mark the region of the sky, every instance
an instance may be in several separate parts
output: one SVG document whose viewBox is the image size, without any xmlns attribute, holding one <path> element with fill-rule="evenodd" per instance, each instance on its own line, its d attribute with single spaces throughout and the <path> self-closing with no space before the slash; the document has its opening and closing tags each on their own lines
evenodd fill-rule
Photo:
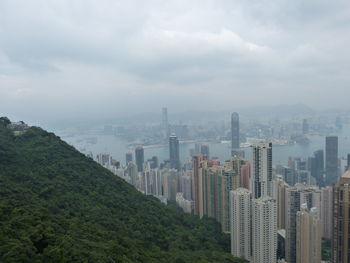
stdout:
<svg viewBox="0 0 350 263">
<path fill-rule="evenodd" d="M 123 1 L 113 0 L 0 0 L 0 114 L 21 119 L 44 120 L 51 119 L 107 117 L 158 111 L 165 105 L 172 112 L 196 110 L 214 111 L 256 106 L 302 103 L 317 109 L 330 108 L 349 108 L 350 82 L 350 1 L 346 0 L 190 0 L 149 0 L 145 1 L 127 0 Z"/>
</svg>

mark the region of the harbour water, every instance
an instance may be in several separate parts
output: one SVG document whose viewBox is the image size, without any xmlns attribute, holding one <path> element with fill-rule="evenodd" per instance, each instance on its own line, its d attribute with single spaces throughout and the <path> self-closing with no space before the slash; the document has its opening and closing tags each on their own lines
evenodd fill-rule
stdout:
<svg viewBox="0 0 350 263">
<path fill-rule="evenodd" d="M 108 152 L 112 155 L 114 159 L 119 160 L 123 165 L 125 162 L 125 152 L 134 152 L 133 149 L 128 148 L 128 143 L 112 135 L 93 135 L 93 136 L 97 138 L 96 143 L 88 142 L 92 135 L 79 135 L 67 137 L 63 136 L 61 138 L 85 154 L 91 152 L 95 155 L 103 152 Z M 306 158 L 313 155 L 314 151 L 325 148 L 325 136 L 313 135 L 309 137 L 311 143 L 303 145 L 302 144 L 284 145 L 273 145 L 273 165 L 277 164 L 286 165 L 288 160 L 289 156 Z M 222 161 L 224 161 L 230 157 L 230 143 L 206 142 L 202 143 L 209 145 L 210 153 L 210 157 L 216 156 Z M 345 157 L 350 151 L 350 125 L 345 127 L 337 134 L 331 134 L 339 136 L 339 157 Z M 151 158 L 153 156 L 157 156 L 160 162 L 161 162 L 169 158 L 169 151 L 167 145 L 159 145 L 157 146 L 145 147 L 145 159 Z M 190 149 L 194 148 L 194 143 L 180 143 L 180 157 L 182 163 L 190 157 Z M 247 160 L 249 158 L 250 148 L 244 148 Z"/>
</svg>

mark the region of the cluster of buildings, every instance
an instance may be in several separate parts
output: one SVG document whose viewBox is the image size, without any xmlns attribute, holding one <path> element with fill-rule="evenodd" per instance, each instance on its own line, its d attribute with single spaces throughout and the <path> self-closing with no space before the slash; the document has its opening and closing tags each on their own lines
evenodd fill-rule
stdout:
<svg viewBox="0 0 350 263">
<path fill-rule="evenodd" d="M 298 158 L 290 158 L 287 166 L 272 166 L 272 143 L 260 142 L 252 146 L 249 160 L 245 159 L 240 147 L 239 115 L 234 112 L 231 117 L 232 156 L 222 163 L 215 157 L 210 159 L 208 145 L 193 150 L 191 160 L 181 165 L 179 155 L 179 141 L 174 133 L 169 135 L 167 125 L 167 113 L 163 112 L 163 122 L 164 136 L 169 137 L 169 160 L 160 164 L 155 156 L 145 161 L 143 146 L 135 147 L 135 162 L 132 153 L 126 153 L 125 166 L 112 159 L 108 152 L 95 157 L 98 162 L 128 182 L 146 195 L 153 195 L 165 203 L 174 201 L 187 213 L 192 213 L 201 217 L 210 217 L 216 219 L 221 225 L 222 231 L 231 235 L 231 252 L 234 256 L 242 258 L 254 263 L 274 263 L 278 262 L 299 263 L 321 263 L 321 238 L 332 240 L 332 262 L 350 262 L 350 172 L 345 172 L 339 179 L 338 140 L 336 136 L 326 137 L 325 156 L 322 150 L 316 151 L 313 156 L 305 160 Z M 345 170 L 349 167 L 350 156 Z"/>
</svg>

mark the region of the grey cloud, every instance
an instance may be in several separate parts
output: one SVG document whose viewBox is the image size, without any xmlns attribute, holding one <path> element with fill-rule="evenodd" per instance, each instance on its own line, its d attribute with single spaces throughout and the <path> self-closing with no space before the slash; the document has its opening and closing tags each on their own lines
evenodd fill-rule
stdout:
<svg viewBox="0 0 350 263">
<path fill-rule="evenodd" d="M 348 106 L 342 94 L 350 81 L 346 69 L 350 67 L 350 53 L 346 52 L 349 42 L 350 3 L 344 0 L 330 1 L 245 0 L 197 1 L 111 1 L 13 1 L 5 0 L 0 2 L 0 94 L 8 99 L 8 104 L 0 106 L 0 110 L 18 113 L 35 105 L 40 105 L 57 115 L 68 114 L 79 106 L 79 112 L 95 112 L 99 105 L 113 104 L 107 111 L 126 112 L 137 111 L 145 107 L 155 110 L 160 105 L 171 105 L 175 109 L 198 107 L 217 108 L 217 101 L 221 102 L 220 107 L 232 108 L 232 100 L 236 99 L 238 104 L 273 104 L 302 102 L 316 107 L 320 103 L 325 106 Z M 62 110 L 60 104 L 55 101 L 66 97 L 66 107 Z M 317 92 L 320 98 L 317 102 L 311 99 L 311 92 Z M 21 106 L 15 109 L 12 103 L 21 101 Z M 175 104 L 176 100 L 184 101 L 181 106 Z M 113 97 L 119 102 L 114 104 Z M 201 102 L 196 97 L 201 95 Z"/>
</svg>

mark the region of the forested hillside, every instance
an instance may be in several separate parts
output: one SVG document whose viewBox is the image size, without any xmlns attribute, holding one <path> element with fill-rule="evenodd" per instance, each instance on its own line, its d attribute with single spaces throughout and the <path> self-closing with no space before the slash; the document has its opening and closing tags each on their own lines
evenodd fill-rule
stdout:
<svg viewBox="0 0 350 263">
<path fill-rule="evenodd" d="M 153 197 L 143 195 L 131 186 L 73 148 L 53 134 L 36 127 L 31 127 L 23 133 L 14 135 L 14 131 L 8 128 L 9 121 L 5 118 L 0 118 L 0 262 L 152 262 L 178 262 L 245 262 L 234 258 L 229 254 L 229 236 L 220 233 L 220 226 L 212 220 L 205 218 L 200 220 L 194 216 L 185 214 L 174 206 L 165 206 Z"/>
</svg>

